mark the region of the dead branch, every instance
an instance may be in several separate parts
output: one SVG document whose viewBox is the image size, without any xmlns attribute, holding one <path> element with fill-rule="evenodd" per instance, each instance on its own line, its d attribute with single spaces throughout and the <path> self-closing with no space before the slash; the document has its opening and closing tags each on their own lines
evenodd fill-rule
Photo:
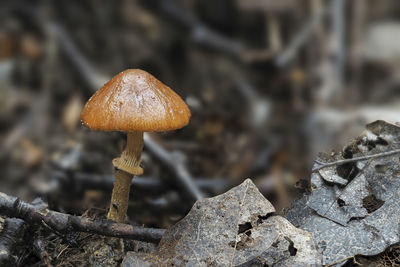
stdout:
<svg viewBox="0 0 400 267">
<path fill-rule="evenodd" d="M 8 263 L 12 265 L 16 264 L 16 258 L 12 256 L 13 251 L 15 246 L 24 234 L 26 229 L 24 221 L 16 218 L 7 218 L 5 221 L 5 225 L 3 230 L 0 236 L 0 265 L 5 267 Z"/>
<path fill-rule="evenodd" d="M 142 241 L 155 243 L 159 242 L 165 230 L 164 229 L 144 228 L 115 222 L 107 220 L 94 220 L 78 216 L 71 215 L 49 210 L 45 208 L 41 209 L 20 200 L 16 197 L 10 196 L 0 192 L 0 214 L 12 217 L 19 218 L 31 223 L 38 224 L 44 223 L 53 229 L 61 233 L 65 234 L 72 231 L 84 232 L 108 236 L 132 239 Z"/>
<path fill-rule="evenodd" d="M 322 162 L 316 160 L 315 162 L 321 165 L 312 169 L 312 172 L 315 172 L 321 169 L 332 166 L 336 165 L 340 165 L 348 163 L 360 161 L 377 158 L 382 157 L 390 156 L 396 154 L 400 153 L 400 149 L 394 149 L 396 150 L 385 151 L 387 152 L 378 153 L 370 155 L 348 159 L 340 160 L 326 163 Z"/>
</svg>

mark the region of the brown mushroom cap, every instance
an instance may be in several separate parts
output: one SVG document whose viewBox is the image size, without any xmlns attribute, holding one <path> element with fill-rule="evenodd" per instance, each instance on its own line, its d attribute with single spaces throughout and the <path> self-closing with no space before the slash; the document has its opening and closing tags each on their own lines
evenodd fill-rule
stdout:
<svg viewBox="0 0 400 267">
<path fill-rule="evenodd" d="M 116 131 L 140 131 L 144 132 L 159 131 L 164 131 L 178 129 L 188 124 L 191 115 L 189 109 L 181 97 L 153 76 L 145 71 L 138 69 L 129 69 L 120 73 L 114 77 L 95 93 L 87 102 L 81 114 L 81 118 L 83 125 L 93 130 Z"/>
</svg>

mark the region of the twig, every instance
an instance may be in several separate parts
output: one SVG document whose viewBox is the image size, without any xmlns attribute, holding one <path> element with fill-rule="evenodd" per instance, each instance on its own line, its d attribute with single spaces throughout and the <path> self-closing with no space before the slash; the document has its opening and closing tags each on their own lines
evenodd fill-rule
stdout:
<svg viewBox="0 0 400 267">
<path fill-rule="evenodd" d="M 162 147 L 155 142 L 148 134 L 144 134 L 144 139 L 146 148 L 148 148 L 151 153 L 155 156 L 167 166 L 175 173 L 177 179 L 180 184 L 190 196 L 194 200 L 198 200 L 204 198 L 203 193 L 199 189 L 195 183 L 194 184 L 193 178 L 187 169 L 184 163 L 184 159 L 177 154 L 171 153 L 167 151 Z"/>
<path fill-rule="evenodd" d="M 45 30 L 54 38 L 62 50 L 62 52 L 68 55 L 68 59 L 77 67 L 82 77 L 87 83 L 87 84 L 96 89 L 102 86 L 107 81 L 107 77 L 98 73 L 98 72 L 94 70 L 92 65 L 88 62 L 84 56 L 76 46 L 72 39 L 68 35 L 62 27 L 56 23 L 52 22 L 44 25 Z"/>
<path fill-rule="evenodd" d="M 0 192 L 0 214 L 6 215 L 6 216 L 19 218 L 31 223 L 39 224 L 46 223 L 47 225 L 61 233 L 67 233 L 73 231 L 84 232 L 108 236 L 133 239 L 142 241 L 155 243 L 159 242 L 165 230 L 164 229 L 146 228 L 138 227 L 126 224 L 118 223 L 107 220 L 93 220 L 79 216 L 75 216 L 45 209 L 41 209 L 20 200 L 16 197 L 10 196 Z"/>
<path fill-rule="evenodd" d="M 102 175 L 87 173 L 74 173 L 68 174 L 67 172 L 57 171 L 52 176 L 54 184 L 51 190 L 56 192 L 62 190 L 73 188 L 79 192 L 86 189 L 97 189 L 107 191 L 111 191 L 113 187 L 114 177 L 112 174 Z M 143 191 L 147 193 L 151 193 L 158 194 L 165 191 L 172 186 L 157 178 L 153 177 L 148 177 L 138 176 L 133 179 L 131 185 L 131 192 Z M 199 177 L 194 179 L 194 183 L 203 191 L 212 193 L 213 194 L 217 194 L 222 192 L 229 187 L 229 181 L 223 178 Z M 80 186 L 73 186 L 78 185 Z"/>
<path fill-rule="evenodd" d="M 299 49 L 307 40 L 313 31 L 316 27 L 323 19 L 327 12 L 326 8 L 322 8 L 321 10 L 312 17 L 306 23 L 296 36 L 294 37 L 292 42 L 287 46 L 287 48 L 278 55 L 275 61 L 278 67 L 285 67 L 296 54 Z"/>
<path fill-rule="evenodd" d="M 322 164 L 312 169 L 312 172 L 315 172 L 321 169 L 336 165 L 340 165 L 348 163 L 366 160 L 375 158 L 384 157 L 400 153 L 400 149 L 396 149 L 394 150 L 388 151 L 365 156 L 348 159 L 340 160 L 332 162 L 325 163 L 317 161 L 315 162 L 318 164 Z"/>
<path fill-rule="evenodd" d="M 26 229 L 24 221 L 19 219 L 13 218 L 7 218 L 5 221 L 5 225 L 3 230 L 0 236 L 0 266 L 12 265 L 16 265 L 16 258 L 12 256 L 13 251 L 19 239 L 23 236 Z"/>
<path fill-rule="evenodd" d="M 241 73 L 241 71 L 236 71 L 234 77 L 232 77 L 238 90 L 246 100 L 247 106 L 248 107 L 250 123 L 253 127 L 258 128 L 266 124 L 266 123 L 269 118 L 271 107 L 272 106 L 269 99 L 262 96 L 258 93 L 254 87 Z"/>
</svg>

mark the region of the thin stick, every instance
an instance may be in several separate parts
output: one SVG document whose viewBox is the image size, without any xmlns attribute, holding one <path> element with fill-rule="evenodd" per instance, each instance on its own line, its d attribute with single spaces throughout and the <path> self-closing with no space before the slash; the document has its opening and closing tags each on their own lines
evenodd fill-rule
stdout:
<svg viewBox="0 0 400 267">
<path fill-rule="evenodd" d="M 154 141 L 149 135 L 145 133 L 144 136 L 145 145 L 147 149 L 175 173 L 175 177 L 179 183 L 188 195 L 194 200 L 199 200 L 205 197 L 204 196 L 203 193 L 199 190 L 198 186 L 194 183 L 192 175 L 190 174 L 185 165 L 182 158 L 178 157 L 172 153 L 167 151 L 161 146 Z"/>
<path fill-rule="evenodd" d="M 316 162 L 323 165 L 316 167 L 312 169 L 312 172 L 315 172 L 321 169 L 336 165 L 340 165 L 353 162 L 362 161 L 375 158 L 384 157 L 400 153 L 400 149 L 397 149 L 393 150 L 380 153 L 359 157 L 348 159 L 340 160 L 332 162 L 324 163 L 317 161 Z"/>
<path fill-rule="evenodd" d="M 87 218 L 62 213 L 46 209 L 42 209 L 28 203 L 22 201 L 17 198 L 0 192 L 0 214 L 12 217 L 19 218 L 31 223 L 40 224 L 44 223 L 61 233 L 67 233 L 73 231 L 84 232 L 108 236 L 132 239 L 148 242 L 158 243 L 165 231 L 164 229 L 144 228 L 115 222 L 107 220 L 94 220 Z"/>
</svg>

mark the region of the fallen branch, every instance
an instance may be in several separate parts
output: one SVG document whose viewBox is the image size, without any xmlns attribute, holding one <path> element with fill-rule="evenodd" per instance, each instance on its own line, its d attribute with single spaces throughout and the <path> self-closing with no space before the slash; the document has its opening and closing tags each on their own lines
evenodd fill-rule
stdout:
<svg viewBox="0 0 400 267">
<path fill-rule="evenodd" d="M 16 218 L 6 218 L 4 228 L 2 231 L 0 237 L 0 266 L 12 265 L 13 267 L 16 263 L 16 258 L 12 256 L 13 251 L 20 238 L 24 235 L 26 227 L 24 221 Z"/>
<path fill-rule="evenodd" d="M 49 210 L 45 208 L 42 209 L 38 208 L 31 204 L 22 201 L 15 197 L 0 193 L 0 214 L 25 220 L 27 222 L 38 224 L 44 224 L 61 233 L 65 234 L 72 231 L 84 232 L 108 236 L 133 239 L 147 242 L 158 243 L 160 240 L 165 230 L 164 229 L 146 228 L 139 227 L 126 224 L 118 223 L 108 220 L 94 220 L 78 216 L 71 215 Z"/>
<path fill-rule="evenodd" d="M 366 160 L 375 158 L 384 157 L 400 153 L 400 149 L 396 149 L 394 150 L 388 151 L 380 153 L 359 157 L 348 159 L 340 160 L 326 163 L 322 162 L 316 160 L 315 162 L 321 165 L 312 169 L 312 172 L 315 172 L 321 169 L 336 165 L 340 165 L 348 163 Z"/>
</svg>

